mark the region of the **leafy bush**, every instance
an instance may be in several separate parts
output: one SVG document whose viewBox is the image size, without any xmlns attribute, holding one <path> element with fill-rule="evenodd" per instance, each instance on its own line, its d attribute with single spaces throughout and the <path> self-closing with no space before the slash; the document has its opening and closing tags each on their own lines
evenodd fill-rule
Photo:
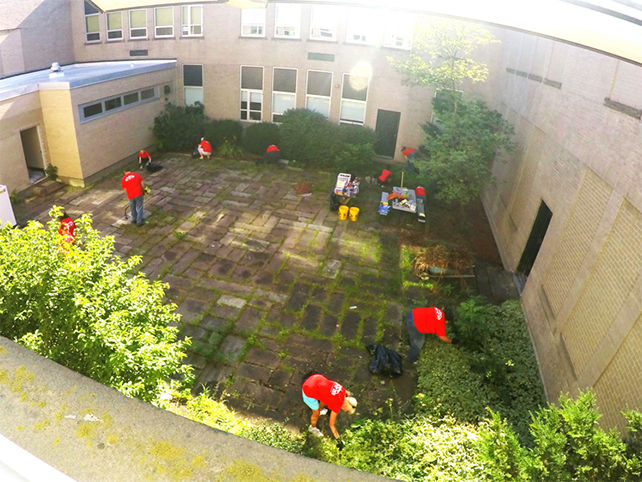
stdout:
<svg viewBox="0 0 642 482">
<path fill-rule="evenodd" d="M 202 104 L 198 103 L 192 106 L 181 107 L 171 104 L 167 104 L 163 112 L 154 119 L 153 133 L 157 140 L 157 146 L 160 151 L 175 151 L 190 150 L 194 148 L 198 143 L 203 134 L 204 125 L 207 119 L 204 113 L 204 108 Z"/>
<path fill-rule="evenodd" d="M 218 147 L 217 151 L 217 155 L 220 157 L 230 159 L 239 159 L 243 156 L 244 152 L 243 148 L 234 141 L 232 140 L 225 139 L 222 144 Z"/>
<path fill-rule="evenodd" d="M 375 169 L 372 164 L 375 155 L 373 147 L 376 137 L 374 132 L 371 128 L 360 126 L 344 125 L 334 126 L 336 133 L 331 151 L 331 155 L 336 169 L 341 172 L 348 172 L 358 176 L 374 175 Z"/>
<path fill-rule="evenodd" d="M 292 109 L 285 112 L 282 117 L 282 123 L 280 127 L 281 141 L 281 148 L 284 158 L 317 166 L 329 166 L 333 164 L 330 154 L 330 147 L 335 140 L 334 133 L 334 127 L 322 114 L 305 109 Z"/>
<path fill-rule="evenodd" d="M 165 284 L 147 281 L 144 274 L 134 272 L 140 257 L 132 257 L 123 261 L 114 256 L 114 237 L 103 237 L 91 227 L 91 216 L 86 214 L 76 221 L 76 244 L 67 252 L 60 247 L 57 217 L 63 210 L 55 206 L 50 212 L 51 219 L 46 229 L 39 223 L 31 221 L 24 229 L 12 229 L 6 226 L 0 230 L 0 333 L 55 361 L 120 391 L 126 395 L 148 401 L 157 401 L 168 377 L 183 377 L 185 384 L 190 382 L 190 367 L 181 363 L 190 340 L 177 340 L 178 329 L 172 326 L 179 320 L 174 305 L 163 304 Z"/>
<path fill-rule="evenodd" d="M 473 480 L 480 475 L 481 465 L 473 448 L 477 438 L 475 426 L 459 423 L 451 419 L 435 422 L 426 417 L 415 417 L 399 421 L 367 419 L 353 425 L 343 436 L 346 445 L 342 453 L 330 458 L 330 461 L 360 470 L 370 472 L 400 480 Z"/>
<path fill-rule="evenodd" d="M 491 410 L 491 418 L 480 426 L 477 448 L 480 459 L 483 463 L 483 472 L 486 479 L 496 481 L 504 481 L 508 479 L 525 480 L 525 462 L 526 450 L 522 448 L 516 435 L 508 423 L 497 414 Z"/>
<path fill-rule="evenodd" d="M 280 132 L 279 127 L 277 124 L 266 122 L 256 124 L 253 124 L 248 127 L 245 132 L 243 142 L 244 146 L 249 152 L 260 155 L 266 152 L 267 147 L 273 144 L 280 146 Z"/>
<path fill-rule="evenodd" d="M 213 148 L 216 148 L 220 152 L 220 148 L 226 140 L 232 144 L 239 144 L 243 134 L 243 127 L 239 121 L 228 119 L 224 119 L 220 120 L 211 120 L 205 123 L 203 136 L 212 144 Z"/>
</svg>

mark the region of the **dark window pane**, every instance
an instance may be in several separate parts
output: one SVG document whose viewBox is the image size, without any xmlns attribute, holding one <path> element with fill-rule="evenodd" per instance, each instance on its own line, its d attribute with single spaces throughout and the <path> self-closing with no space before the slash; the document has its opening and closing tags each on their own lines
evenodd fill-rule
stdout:
<svg viewBox="0 0 642 482">
<path fill-rule="evenodd" d="M 245 111 L 241 111 L 241 117 L 240 115 L 241 120 L 247 120 L 247 112 Z"/>
<path fill-rule="evenodd" d="M 155 92 L 153 88 L 152 89 L 148 89 L 141 91 L 141 100 L 152 98 L 155 96 Z"/>
<path fill-rule="evenodd" d="M 353 76 L 349 75 L 344 75 L 343 89 L 342 94 L 342 98 L 358 100 L 365 101 L 367 94 L 368 79 L 364 77 Z"/>
<path fill-rule="evenodd" d="M 247 102 L 245 101 L 241 101 L 241 108 L 243 109 L 247 109 Z"/>
<path fill-rule="evenodd" d="M 100 39 L 100 34 L 98 33 L 88 33 L 87 36 L 87 41 L 96 41 Z"/>
<path fill-rule="evenodd" d="M 296 77 L 297 71 L 290 69 L 278 69 L 278 68 L 274 70 L 274 84 L 273 89 L 274 91 L 289 92 L 296 92 Z"/>
<path fill-rule="evenodd" d="M 138 102 L 139 98 L 138 92 L 134 92 L 134 93 L 125 94 L 124 97 L 124 104 L 126 105 Z"/>
<path fill-rule="evenodd" d="M 97 115 L 101 113 L 102 113 L 102 106 L 103 105 L 101 103 L 93 104 L 83 108 L 83 114 L 85 118 L 86 118 Z"/>
<path fill-rule="evenodd" d="M 85 15 L 94 14 L 99 13 L 99 10 L 88 2 L 84 2 L 84 7 Z"/>
<path fill-rule="evenodd" d="M 263 90 L 262 79 L 262 75 L 263 71 L 262 67 L 247 67 L 243 66 L 241 73 L 241 88 L 244 89 Z"/>
<path fill-rule="evenodd" d="M 255 112 L 251 111 L 250 114 L 250 120 L 254 120 L 259 121 L 261 120 L 261 112 Z"/>
<path fill-rule="evenodd" d="M 322 72 L 310 71 L 308 74 L 308 81 L 307 94 L 313 95 L 330 96 L 331 90 L 331 81 L 332 77 L 331 73 L 326 72 Z"/>
<path fill-rule="evenodd" d="M 202 65 L 184 65 L 183 68 L 184 86 L 192 86 L 201 87 L 203 86 L 202 73 Z"/>
<path fill-rule="evenodd" d="M 122 106 L 121 97 L 118 97 L 116 98 L 109 99 L 105 101 L 105 107 L 106 111 L 115 109 Z"/>
<path fill-rule="evenodd" d="M 261 110 L 261 103 L 259 102 L 251 102 L 250 105 L 250 110 Z"/>
</svg>

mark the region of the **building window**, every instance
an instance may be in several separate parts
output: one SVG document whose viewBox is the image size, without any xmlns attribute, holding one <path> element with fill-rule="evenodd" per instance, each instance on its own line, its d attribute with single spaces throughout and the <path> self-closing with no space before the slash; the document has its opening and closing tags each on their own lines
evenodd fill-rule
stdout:
<svg viewBox="0 0 642 482">
<path fill-rule="evenodd" d="M 266 8 L 257 8 L 255 9 L 241 9 L 241 36 L 246 37 L 265 37 L 265 28 Z"/>
<path fill-rule="evenodd" d="M 157 88 L 155 87 L 149 87 L 133 92 L 129 92 L 84 104 L 79 106 L 80 116 L 81 122 L 85 122 L 99 118 L 112 113 L 121 111 L 159 98 Z"/>
<path fill-rule="evenodd" d="M 84 2 L 85 17 L 86 33 L 86 42 L 96 42 L 100 41 L 99 12 L 97 8 L 87 2 Z"/>
<path fill-rule="evenodd" d="M 263 85 L 263 67 L 259 67 L 241 66 L 241 84 L 240 119 L 248 121 L 262 121 Z"/>
<path fill-rule="evenodd" d="M 338 13 L 337 8 L 329 6 L 313 6 L 312 8 L 310 26 L 310 39 L 332 41 L 336 40 L 337 24 Z"/>
<path fill-rule="evenodd" d="M 192 105 L 198 102 L 203 104 L 203 84 L 202 65 L 183 65 L 184 104 L 186 105 Z"/>
<path fill-rule="evenodd" d="M 296 93 L 297 69 L 274 68 L 272 110 L 272 122 L 280 122 L 282 117 L 283 113 L 289 109 L 294 109 L 296 106 Z"/>
<path fill-rule="evenodd" d="M 384 30 L 383 45 L 386 47 L 410 50 L 412 46 L 412 41 L 415 25 L 415 17 L 412 15 L 388 12 L 390 22 L 386 20 Z"/>
<path fill-rule="evenodd" d="M 174 36 L 174 12 L 173 7 L 159 7 L 155 9 L 155 38 L 165 38 Z"/>
<path fill-rule="evenodd" d="M 366 105 L 368 85 L 368 78 L 366 77 L 344 74 L 343 78 L 342 95 L 340 117 L 340 123 L 363 125 L 365 121 Z"/>
<path fill-rule="evenodd" d="M 195 36 L 202 36 L 203 32 L 203 7 L 198 5 L 191 5 L 189 6 L 182 6 L 181 13 L 182 11 L 182 36 L 186 37 Z"/>
<path fill-rule="evenodd" d="M 275 38 L 300 38 L 300 23 L 301 11 L 299 5 L 285 4 L 276 4 L 275 25 Z"/>
<path fill-rule="evenodd" d="M 143 39 L 147 38 L 147 13 L 146 9 L 139 9 L 135 10 L 129 10 L 130 32 L 130 39 Z"/>
<path fill-rule="evenodd" d="M 122 12 L 111 12 L 106 14 L 107 24 L 107 41 L 121 40 L 123 39 L 122 20 Z"/>
<path fill-rule="evenodd" d="M 318 112 L 328 118 L 330 111 L 330 100 L 332 81 L 332 72 L 314 71 L 308 71 L 307 79 L 306 100 L 306 108 L 310 110 Z"/>
<path fill-rule="evenodd" d="M 372 45 L 378 42 L 379 34 L 382 30 L 382 18 L 380 13 L 373 9 L 352 8 L 349 14 L 349 18 L 346 38 L 346 42 Z"/>
</svg>

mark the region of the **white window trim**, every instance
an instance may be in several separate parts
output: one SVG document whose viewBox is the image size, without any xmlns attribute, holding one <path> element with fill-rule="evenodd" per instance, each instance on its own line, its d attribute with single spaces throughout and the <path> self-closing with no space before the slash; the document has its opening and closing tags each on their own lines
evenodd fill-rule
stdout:
<svg viewBox="0 0 642 482">
<path fill-rule="evenodd" d="M 125 92 L 117 95 L 113 95 L 100 99 L 78 105 L 79 118 L 81 123 L 89 122 L 133 107 L 160 99 L 159 91 L 160 87 L 155 85 L 139 89 L 138 90 Z M 85 118 L 84 112 L 84 108 L 95 105 L 97 104 L 101 104 L 102 112 Z M 106 110 L 106 102 L 115 98 L 121 98 L 121 105 L 118 107 L 110 110 Z M 124 97 L 133 93 L 138 93 L 138 100 L 129 104 L 125 104 Z M 150 90 L 150 89 L 154 89 L 154 95 L 151 97 L 146 99 L 142 99 L 142 92 Z"/>
<path fill-rule="evenodd" d="M 298 78 L 299 73 L 297 68 L 279 67 L 274 67 L 272 71 L 273 71 L 272 80 L 272 106 L 271 122 L 278 122 L 274 120 L 274 115 L 281 115 L 285 112 L 275 112 L 274 109 L 275 101 L 274 103 L 275 94 L 288 95 L 292 96 L 294 99 L 294 109 L 297 105 L 297 85 L 299 77 Z M 295 92 L 281 91 L 274 89 L 275 81 L 274 83 L 275 73 L 277 69 L 284 70 L 292 70 L 296 72 L 295 85 Z"/>
<path fill-rule="evenodd" d="M 329 120 L 332 107 L 332 87 L 334 79 L 334 73 L 330 71 L 326 71 L 314 69 L 310 69 L 306 71 L 306 85 L 305 89 L 306 99 L 306 109 L 308 109 L 308 99 L 310 98 L 329 99 L 328 108 L 328 115 L 327 117 Z M 315 72 L 326 73 L 330 74 L 330 94 L 327 96 L 323 96 L 316 94 L 308 94 L 308 86 L 309 72 Z"/>
<path fill-rule="evenodd" d="M 274 38 L 283 39 L 301 39 L 301 10 L 300 5 L 296 4 L 276 4 L 274 22 Z M 299 12 L 298 21 L 297 25 L 295 27 L 295 35 L 280 35 L 276 32 L 279 27 L 278 18 L 278 12 L 279 8 L 284 6 L 287 7 L 289 6 L 298 8 Z"/>
<path fill-rule="evenodd" d="M 105 14 L 105 20 L 107 32 L 106 38 L 108 42 L 124 41 L 124 34 L 122 26 L 123 26 L 122 11 L 118 11 L 116 12 L 109 12 Z M 121 18 L 121 29 L 109 29 L 109 15 L 113 14 L 120 14 Z M 119 38 L 109 38 L 109 34 L 113 32 L 120 32 L 121 34 Z"/>
<path fill-rule="evenodd" d="M 175 14 L 173 6 L 166 7 L 165 6 L 159 7 L 154 8 L 154 34 L 155 38 L 174 38 L 174 18 Z M 172 15 L 172 23 L 169 25 L 158 25 L 157 20 L 157 10 L 160 8 L 167 8 L 171 9 Z M 172 33 L 168 35 L 159 35 L 157 32 L 159 27 L 162 28 L 166 28 L 171 27 Z"/>
<path fill-rule="evenodd" d="M 343 96 L 343 88 L 346 81 L 346 76 L 350 77 L 351 73 L 342 73 L 341 97 L 341 101 L 339 115 L 339 123 L 344 124 L 365 125 L 365 121 L 367 116 L 367 106 L 368 98 L 370 91 L 370 78 L 368 78 L 368 83 L 366 89 L 366 99 L 363 101 L 355 99 L 345 98 Z M 362 122 L 358 121 L 346 120 L 341 118 L 341 114 L 343 107 L 344 101 L 348 101 L 350 103 L 356 103 L 364 105 L 364 119 Z"/>
<path fill-rule="evenodd" d="M 355 32 L 352 27 L 355 23 L 351 23 L 350 19 L 361 18 L 364 16 L 358 12 L 364 12 L 365 7 L 354 7 L 349 11 L 345 42 L 349 44 L 366 45 L 371 46 L 379 44 L 381 41 L 381 35 L 380 31 L 381 25 L 381 18 L 377 18 L 378 16 L 376 12 L 374 15 L 375 20 L 375 25 L 370 32 L 366 30 L 366 33 L 374 33 L 373 38 L 363 40 L 350 38 Z M 368 25 L 371 25 L 372 18 L 368 15 L 369 20 Z M 356 31 L 361 36 L 363 32 Z M 361 25 L 365 25 L 365 23 L 361 23 Z"/>
<path fill-rule="evenodd" d="M 188 104 L 185 102 L 186 96 L 186 89 L 196 89 L 200 88 L 203 94 L 204 92 L 204 85 L 205 81 L 203 64 L 195 64 L 190 63 L 186 64 L 183 64 L 181 68 L 181 81 L 183 85 L 183 104 L 187 106 L 188 105 L 194 105 L 192 104 Z M 185 65 L 194 66 L 201 66 L 201 86 L 186 86 L 185 84 L 184 69 Z M 204 97 L 202 94 L 200 98 L 204 101 Z"/>
<path fill-rule="evenodd" d="M 147 22 L 148 20 L 147 9 L 133 9 L 129 10 L 128 21 L 129 19 L 129 40 L 144 40 L 148 39 L 148 29 Z M 132 27 L 131 14 L 137 11 L 145 11 L 145 27 Z M 140 36 L 132 37 L 132 30 L 137 30 L 145 28 L 145 36 Z"/>
<path fill-rule="evenodd" d="M 318 7 L 316 6 L 312 6 L 310 17 L 310 24 L 309 39 L 314 40 L 332 42 L 336 42 L 337 38 L 338 22 L 335 21 L 332 32 L 332 37 L 326 37 L 319 35 L 315 35 L 312 30 L 316 27 L 320 27 L 314 25 L 314 9 Z M 338 7 L 326 6 L 318 6 L 320 8 L 333 8 L 338 10 Z M 337 14 L 339 13 L 337 10 Z"/>
<path fill-rule="evenodd" d="M 190 4 L 186 5 L 181 5 L 181 37 L 203 37 L 204 27 L 204 12 L 203 5 L 199 4 Z M 192 23 L 192 7 L 199 7 L 201 10 L 201 24 Z M 192 29 L 196 24 L 200 26 L 201 30 L 199 34 L 194 34 L 190 33 Z M 183 18 L 183 12 L 186 7 L 188 14 L 188 19 Z"/>
<path fill-rule="evenodd" d="M 85 18 L 85 42 L 88 43 L 98 43 L 101 41 L 100 38 L 100 16 L 99 12 L 94 14 L 88 14 L 84 16 Z M 98 18 L 98 30 L 94 32 L 88 32 L 87 29 L 87 19 L 90 17 L 94 17 L 94 16 Z M 95 40 L 89 40 L 88 37 L 91 34 L 97 34 L 98 36 L 99 37 Z"/>
<path fill-rule="evenodd" d="M 256 65 L 241 65 L 239 72 L 239 85 L 240 89 L 239 102 L 239 120 L 242 122 L 250 122 L 255 123 L 263 121 L 263 110 L 265 102 L 264 89 L 264 85 L 265 67 Z M 246 89 L 242 88 L 242 75 L 243 67 L 254 67 L 261 68 L 262 77 L 261 80 L 262 90 L 254 89 Z M 250 119 L 250 112 L 257 112 L 254 110 L 250 109 L 251 93 L 261 93 L 261 108 L 260 113 L 262 118 L 258 120 Z M 247 119 L 241 119 L 240 113 L 242 112 L 241 105 L 243 92 L 248 92 Z"/>
<path fill-rule="evenodd" d="M 241 9 L 241 27 L 240 31 L 241 33 L 241 37 L 260 38 L 265 38 L 266 30 L 266 11 L 265 7 L 260 9 Z M 251 10 L 259 10 L 263 11 L 263 21 L 261 24 L 257 23 L 243 23 L 243 13 Z M 243 30 L 246 26 L 250 28 L 260 26 L 263 33 L 260 34 L 246 33 L 245 34 Z"/>
</svg>

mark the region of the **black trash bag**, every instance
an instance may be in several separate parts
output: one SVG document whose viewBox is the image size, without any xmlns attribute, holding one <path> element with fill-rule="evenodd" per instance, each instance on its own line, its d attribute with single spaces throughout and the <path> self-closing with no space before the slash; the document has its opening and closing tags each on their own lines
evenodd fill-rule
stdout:
<svg viewBox="0 0 642 482">
<path fill-rule="evenodd" d="M 192 158 L 195 159 L 200 157 L 200 154 L 198 150 L 198 146 L 196 147 L 195 147 L 192 153 Z"/>
<path fill-rule="evenodd" d="M 401 376 L 403 372 L 402 357 L 396 352 L 381 345 L 375 344 L 371 344 L 367 347 L 370 354 L 373 358 L 370 360 L 368 368 L 371 373 L 389 377 L 392 378 Z"/>
<path fill-rule="evenodd" d="M 163 170 L 163 166 L 157 163 L 149 162 L 146 166 L 147 171 L 153 173 L 161 170 L 162 168 Z"/>
</svg>

